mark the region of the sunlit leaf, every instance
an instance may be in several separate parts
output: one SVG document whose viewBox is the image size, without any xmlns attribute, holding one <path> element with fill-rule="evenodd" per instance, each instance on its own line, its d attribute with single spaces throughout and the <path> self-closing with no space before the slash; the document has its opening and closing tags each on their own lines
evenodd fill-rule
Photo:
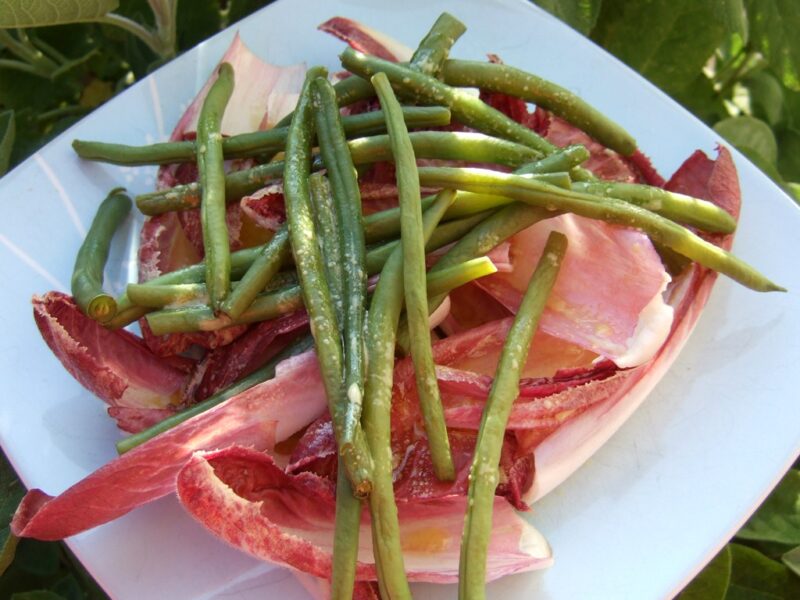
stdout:
<svg viewBox="0 0 800 600">
<path fill-rule="evenodd" d="M 17 28 L 34 27 L 93 21 L 114 10 L 118 7 L 118 0 L 0 0 L 0 28 Z"/>
<path fill-rule="evenodd" d="M 772 69 L 782 78 L 784 85 L 800 92 L 800 39 L 797 34 L 800 29 L 800 3 L 796 0 L 747 0 L 750 28 L 751 44 L 767 58 Z"/>
<path fill-rule="evenodd" d="M 788 544 L 800 545 L 800 471 L 792 469 L 786 474 L 773 492 L 751 518 L 747 522 L 737 535 L 742 539 L 778 542 Z"/>
<path fill-rule="evenodd" d="M 535 3 L 572 27 L 585 35 L 589 35 L 596 23 L 599 15 L 602 0 L 534 0 Z"/>
<path fill-rule="evenodd" d="M 777 142 L 771 128 L 763 121 L 754 117 L 740 116 L 722 120 L 714 125 L 714 130 L 732 144 L 742 151 L 746 148 L 755 153 L 772 165 L 776 165 L 778 152 Z"/>
</svg>

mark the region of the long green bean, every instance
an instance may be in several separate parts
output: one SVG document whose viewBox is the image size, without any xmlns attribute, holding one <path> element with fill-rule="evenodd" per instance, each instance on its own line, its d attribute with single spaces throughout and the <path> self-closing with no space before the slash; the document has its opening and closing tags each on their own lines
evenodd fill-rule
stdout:
<svg viewBox="0 0 800 600">
<path fill-rule="evenodd" d="M 220 307 L 221 312 L 234 319 L 238 318 L 250 305 L 258 294 L 262 291 L 285 262 L 289 254 L 289 235 L 288 228 L 284 225 L 277 230 L 271 240 L 263 246 L 263 250 L 248 269 L 237 286 L 231 290 L 229 295 Z"/>
<path fill-rule="evenodd" d="M 385 72 L 397 93 L 404 97 L 425 105 L 444 105 L 450 109 L 454 118 L 461 123 L 479 131 L 526 145 L 546 155 L 556 151 L 555 146 L 529 129 L 489 106 L 474 96 L 461 90 L 445 85 L 436 79 L 405 66 L 362 54 L 348 47 L 340 57 L 343 66 L 353 73 L 366 79 L 378 72 Z"/>
<path fill-rule="evenodd" d="M 122 188 L 116 188 L 110 192 L 100 205 L 76 257 L 71 280 L 71 291 L 77 305 L 88 317 L 103 323 L 113 318 L 117 311 L 117 305 L 113 297 L 103 291 L 103 274 L 114 234 L 130 212 L 131 200 Z"/>
<path fill-rule="evenodd" d="M 83 159 L 130 166 L 190 162 L 195 160 L 197 141 L 173 141 L 140 146 L 80 140 L 73 140 L 72 146 L 76 153 Z M 226 159 L 254 156 L 267 152 L 278 152 L 284 149 L 288 127 L 284 126 L 262 131 L 240 134 L 224 138 L 222 142 L 223 153 Z M 349 115 L 342 118 L 342 124 L 348 137 L 365 136 L 385 132 L 385 118 L 381 111 L 372 111 L 356 115 Z M 444 107 L 403 107 L 403 116 L 410 128 L 423 128 L 444 126 L 450 123 L 450 111 Z"/>
<path fill-rule="evenodd" d="M 374 458 L 374 489 L 369 501 L 373 525 L 372 529 L 377 571 L 388 596 L 392 598 L 411 598 L 406 579 L 392 479 L 393 466 L 390 443 L 391 435 L 391 402 L 394 361 L 395 336 L 403 301 L 403 251 L 399 246 L 391 255 L 383 269 L 370 305 L 367 330 L 368 374 L 366 384 L 363 418 L 365 432 Z M 423 220 L 423 237 L 430 238 L 434 228 L 453 198 L 453 192 L 444 191 L 425 213 Z"/>
<path fill-rule="evenodd" d="M 361 200 L 358 179 L 341 122 L 334 89 L 327 79 L 317 78 L 312 85 L 316 128 L 320 151 L 329 179 L 334 202 L 336 221 L 339 239 L 339 255 L 342 261 L 342 298 L 344 302 L 343 321 L 341 325 L 344 351 L 344 372 L 347 401 L 344 415 L 341 443 L 351 444 L 360 420 L 364 383 L 364 342 L 363 337 L 366 307 L 366 252 L 362 221 Z"/>
<path fill-rule="evenodd" d="M 418 395 L 435 475 L 442 480 L 454 480 L 455 472 L 433 361 L 428 320 L 428 302 L 424 283 L 426 275 L 425 253 L 420 202 L 420 189 L 415 154 L 397 101 L 386 75 L 378 72 L 371 80 L 387 118 L 387 128 L 395 164 L 401 216 L 401 245 L 403 253 L 403 278 L 407 320 L 409 324 L 410 344 Z"/>
<path fill-rule="evenodd" d="M 338 325 L 341 330 L 345 322 L 345 296 L 343 266 L 345 261 L 342 255 L 342 248 L 339 227 L 337 220 L 332 189 L 326 176 L 320 173 L 313 173 L 309 180 L 309 185 L 315 225 L 319 233 L 319 239 L 327 278 Z"/>
<path fill-rule="evenodd" d="M 368 497 L 372 486 L 371 480 L 372 462 L 361 428 L 356 424 L 352 438 L 348 440 L 344 435 L 348 400 L 342 377 L 344 363 L 338 330 L 311 213 L 311 204 L 308 186 L 311 160 L 311 145 L 313 137 L 312 100 L 312 82 L 325 74 L 322 69 L 311 69 L 308 73 L 292 121 L 287 141 L 284 180 L 284 193 L 292 250 L 301 284 L 303 302 L 308 312 L 317 350 L 319 364 L 332 418 L 337 444 L 355 495 L 359 497 Z"/>
<path fill-rule="evenodd" d="M 599 201 L 596 196 L 550 186 L 526 177 L 499 173 L 482 169 L 420 168 L 420 180 L 423 185 L 450 187 L 485 193 L 498 193 L 550 211 L 568 211 L 582 216 L 640 229 L 656 242 L 664 245 L 708 268 L 724 274 L 745 286 L 758 291 L 786 291 L 771 281 L 755 269 L 730 253 L 704 240 L 686 228 L 657 214 L 621 200 L 609 197 Z"/>
<path fill-rule="evenodd" d="M 656 187 L 638 184 L 617 182 L 576 182 L 573 187 L 574 191 L 621 199 L 680 223 L 696 227 L 705 231 L 721 233 L 732 233 L 736 228 L 736 220 L 725 210 L 711 202 Z"/>
<path fill-rule="evenodd" d="M 491 531 L 495 492 L 499 479 L 499 463 L 506 426 L 511 409 L 519 393 L 519 383 L 521 370 L 526 361 L 532 337 L 538 326 L 539 319 L 556 279 L 567 248 L 567 239 L 562 233 L 551 232 L 505 342 L 490 393 L 483 412 L 470 471 L 467 509 L 462 538 L 459 568 L 459 600 L 479 600 L 485 597 L 486 559 Z"/>
<path fill-rule="evenodd" d="M 458 60 L 449 60 L 444 63 L 441 77 L 446 84 L 461 87 L 475 87 L 488 91 L 502 93 L 517 97 L 542 107 L 563 118 L 584 131 L 605 146 L 626 156 L 635 153 L 636 143 L 633 137 L 623 128 L 575 94 L 556 84 L 516 68 L 507 65 L 487 62 Z"/>
<path fill-rule="evenodd" d="M 480 134 L 459 132 L 425 131 L 410 134 L 416 157 L 421 158 L 491 163 L 514 166 L 531 161 L 538 156 L 529 148 L 520 144 Z M 175 210 L 189 210 L 197 207 L 202 186 L 195 182 L 155 192 L 140 195 L 136 197 L 136 205 L 144 214 L 152 216 Z M 271 163 L 231 173 L 225 179 L 225 192 L 227 201 L 232 202 L 259 189 L 267 183 L 282 178 L 284 164 L 281 160 Z M 355 164 L 367 164 L 391 158 L 388 136 L 383 135 L 355 139 L 347 143 Z M 314 167 L 322 167 L 322 162 L 315 162 Z"/>
<path fill-rule="evenodd" d="M 198 403 L 170 416 L 145 430 L 124 438 L 116 443 L 117 453 L 122 454 L 199 414 L 208 410 L 230 398 L 274 377 L 276 366 L 284 360 L 313 348 L 313 339 L 310 335 L 306 335 L 288 345 L 260 368 L 223 390 Z"/>
<path fill-rule="evenodd" d="M 578 144 L 574 144 L 565 147 L 541 159 L 522 166 L 515 171 L 516 174 L 528 174 L 547 173 L 565 171 L 571 171 L 590 158 L 590 154 L 586 147 Z"/>
<path fill-rule="evenodd" d="M 222 151 L 222 137 L 220 131 L 223 115 L 234 88 L 234 73 L 230 64 L 222 63 L 219 68 L 217 78 L 211 87 L 202 105 L 197 126 L 197 161 L 202 189 L 202 198 L 200 211 L 206 266 L 206 281 L 211 305 L 217 311 L 228 294 L 230 285 L 230 256 L 229 239 L 226 221 L 225 182 L 224 161 Z"/>
</svg>

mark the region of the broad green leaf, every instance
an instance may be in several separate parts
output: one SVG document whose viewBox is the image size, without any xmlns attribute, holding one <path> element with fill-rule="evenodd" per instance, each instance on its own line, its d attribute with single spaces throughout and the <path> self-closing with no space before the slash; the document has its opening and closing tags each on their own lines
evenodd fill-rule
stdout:
<svg viewBox="0 0 800 600">
<path fill-rule="evenodd" d="M 730 548 L 726 545 L 679 595 L 678 600 L 724 600 L 730 583 L 732 558 Z"/>
<path fill-rule="evenodd" d="M 71 573 L 56 581 L 50 588 L 52 592 L 55 592 L 66 600 L 85 600 L 86 596 L 83 591 L 77 578 Z"/>
<path fill-rule="evenodd" d="M 542 8 L 566 23 L 578 31 L 588 36 L 596 24 L 600 11 L 602 0 L 532 0 Z"/>
<path fill-rule="evenodd" d="M 794 198 L 796 202 L 800 203 L 800 183 L 788 182 L 787 185 L 787 192 Z"/>
<path fill-rule="evenodd" d="M 792 469 L 785 476 L 763 504 L 747 522 L 737 535 L 742 539 L 777 542 L 796 545 L 800 545 L 800 471 Z"/>
<path fill-rule="evenodd" d="M 800 577 L 800 545 L 789 551 L 785 553 L 781 558 L 783 563 L 793 572 Z"/>
<path fill-rule="evenodd" d="M 749 91 L 751 108 L 753 116 L 763 119 L 772 127 L 776 126 L 782 117 L 784 101 L 784 89 L 780 82 L 770 73 L 766 71 L 759 71 L 747 77 L 742 83 Z"/>
<path fill-rule="evenodd" d="M 797 33 L 800 29 L 800 3 L 796 0 L 747 0 L 747 7 L 749 16 L 751 45 L 766 57 L 772 69 L 779 74 L 785 86 L 800 92 L 800 38 Z"/>
<path fill-rule="evenodd" d="M 746 148 L 760 156 L 770 164 L 775 165 L 777 161 L 777 143 L 770 127 L 765 122 L 753 117 L 739 116 L 722 120 L 714 125 L 714 130 L 732 144 L 742 151 Z"/>
<path fill-rule="evenodd" d="M 668 93 L 675 94 L 686 88 L 693 82 L 704 65 L 725 38 L 725 27 L 717 17 L 717 2 L 713 0 L 674 0 L 670 2 L 659 0 L 641 0 L 634 2 L 623 0 L 605 0 L 602 5 L 596 28 L 592 34 L 594 40 Z"/>
<path fill-rule="evenodd" d="M 739 544 L 730 544 L 732 562 L 731 581 L 727 598 L 736 600 L 748 598 L 759 600 L 763 598 L 779 598 L 783 599 L 800 598 L 800 580 L 784 565 L 777 561 L 768 558 L 757 551 Z"/>
<path fill-rule="evenodd" d="M 0 112 L 0 176 L 4 175 L 8 169 L 9 165 L 15 137 L 15 122 L 13 109 Z"/>
<path fill-rule="evenodd" d="M 0 0 L 0 28 L 18 28 L 48 26 L 61 24 L 94 21 L 117 8 L 119 4 L 118 0 Z"/>
</svg>

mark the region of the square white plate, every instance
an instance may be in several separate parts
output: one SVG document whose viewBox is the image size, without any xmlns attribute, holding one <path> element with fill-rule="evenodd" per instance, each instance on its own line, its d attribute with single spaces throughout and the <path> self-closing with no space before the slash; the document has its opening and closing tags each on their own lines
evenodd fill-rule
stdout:
<svg viewBox="0 0 800 600">
<path fill-rule="evenodd" d="M 115 456 L 114 442 L 121 436 L 102 405 L 70 377 L 40 339 L 31 315 L 30 296 L 53 288 L 67 290 L 75 253 L 98 202 L 112 186 L 124 185 L 134 194 L 153 188 L 155 170 L 122 168 L 80 162 L 69 147 L 74 137 L 140 144 L 164 139 L 238 30 L 247 45 L 269 62 L 322 64 L 335 70 L 341 43 L 315 30 L 317 25 L 335 14 L 357 19 L 413 47 L 443 9 L 467 23 L 469 32 L 458 42 L 453 55 L 481 60 L 488 51 L 576 91 L 631 131 L 662 174 L 668 177 L 697 147 L 712 155 L 718 140 L 714 133 L 646 81 L 587 40 L 527 2 L 516 0 L 376 3 L 365 0 L 302 0 L 275 3 L 175 60 L 94 112 L 0 181 L 0 276 L 4 289 L 0 305 L 0 371 L 5 392 L 0 403 L 0 440 L 25 484 L 56 494 Z M 800 211 L 780 190 L 736 152 L 744 202 L 735 252 L 790 290 L 788 294 L 759 295 L 721 278 L 695 333 L 679 359 L 639 411 L 584 467 L 537 505 L 531 518 L 551 542 L 557 562 L 547 571 L 513 576 L 491 585 L 490 598 L 662 598 L 677 592 L 732 534 L 769 491 L 800 451 L 800 396 L 792 379 L 800 359 L 800 244 Z M 117 521 L 68 540 L 72 549 L 113 598 L 305 598 L 306 594 L 288 571 L 260 563 L 212 538 L 169 498 L 139 509 Z M 109 283 L 117 292 L 133 272 L 138 219 L 130 224 L 127 242 L 116 244 L 111 260 L 117 267 Z M 454 587 L 416 586 L 417 598 L 450 598 Z"/>
</svg>

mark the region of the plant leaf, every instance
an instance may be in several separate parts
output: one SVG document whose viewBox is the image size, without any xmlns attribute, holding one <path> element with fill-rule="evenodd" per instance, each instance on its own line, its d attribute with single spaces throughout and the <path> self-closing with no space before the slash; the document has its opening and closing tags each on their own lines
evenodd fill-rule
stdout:
<svg viewBox="0 0 800 600">
<path fill-rule="evenodd" d="M 777 561 L 768 558 L 757 551 L 739 544 L 730 543 L 732 561 L 731 582 L 726 600 L 751 599 L 758 600 L 770 598 L 800 598 L 800 579 L 796 578 L 789 568 Z"/>
<path fill-rule="evenodd" d="M 119 0 L 0 0 L 0 28 L 18 28 L 48 26 L 61 24 L 93 21 L 118 8 Z"/>
<path fill-rule="evenodd" d="M 791 129 L 787 129 L 778 132 L 778 168 L 782 176 L 789 181 L 800 181 L 800 133 Z"/>
<path fill-rule="evenodd" d="M 591 36 L 594 40 L 668 93 L 676 94 L 693 82 L 709 58 L 725 38 L 725 27 L 716 16 L 717 4 L 716 0 L 674 0 L 670 2 L 647 0 L 632 2 L 625 0 L 606 0 L 602 5 L 596 28 Z"/>
<path fill-rule="evenodd" d="M 61 554 L 59 546 L 51 542 L 45 542 L 33 539 L 26 538 L 21 540 L 18 546 L 15 561 L 15 567 L 27 573 L 41 577 L 47 577 L 56 575 L 59 569 Z"/>
<path fill-rule="evenodd" d="M 791 469 L 785 476 L 763 504 L 747 522 L 737 535 L 739 538 L 751 540 L 778 542 L 786 544 L 800 545 L 800 470 Z"/>
<path fill-rule="evenodd" d="M 9 165 L 15 137 L 15 122 L 13 109 L 0 112 L 0 176 L 4 175 L 8 169 Z"/>
<path fill-rule="evenodd" d="M 588 36 L 596 24 L 600 11 L 602 0 L 534 0 L 534 2 L 542 8 L 583 34 Z"/>
<path fill-rule="evenodd" d="M 800 576 L 800 545 L 785 553 L 781 558 L 782 562 L 791 570 L 798 576 Z"/>
<path fill-rule="evenodd" d="M 752 115 L 762 119 L 774 128 L 782 118 L 784 102 L 784 89 L 780 82 L 770 73 L 766 71 L 759 71 L 748 76 L 742 83 L 747 87 L 749 92 Z"/>
<path fill-rule="evenodd" d="M 760 52 L 769 62 L 771 67 L 781 78 L 784 84 L 791 89 L 800 91 L 800 40 L 797 35 L 800 25 L 800 4 L 795 0 L 746 0 L 750 24 L 750 37 L 751 45 Z"/>
<path fill-rule="evenodd" d="M 680 594 L 677 600 L 724 600 L 730 583 L 732 558 L 730 548 L 726 545 L 708 564 Z"/>
<path fill-rule="evenodd" d="M 777 142 L 771 128 L 762 120 L 747 116 L 739 116 L 725 119 L 715 124 L 713 129 L 728 141 L 743 152 L 745 148 L 756 154 L 774 166 L 777 161 Z"/>
</svg>

